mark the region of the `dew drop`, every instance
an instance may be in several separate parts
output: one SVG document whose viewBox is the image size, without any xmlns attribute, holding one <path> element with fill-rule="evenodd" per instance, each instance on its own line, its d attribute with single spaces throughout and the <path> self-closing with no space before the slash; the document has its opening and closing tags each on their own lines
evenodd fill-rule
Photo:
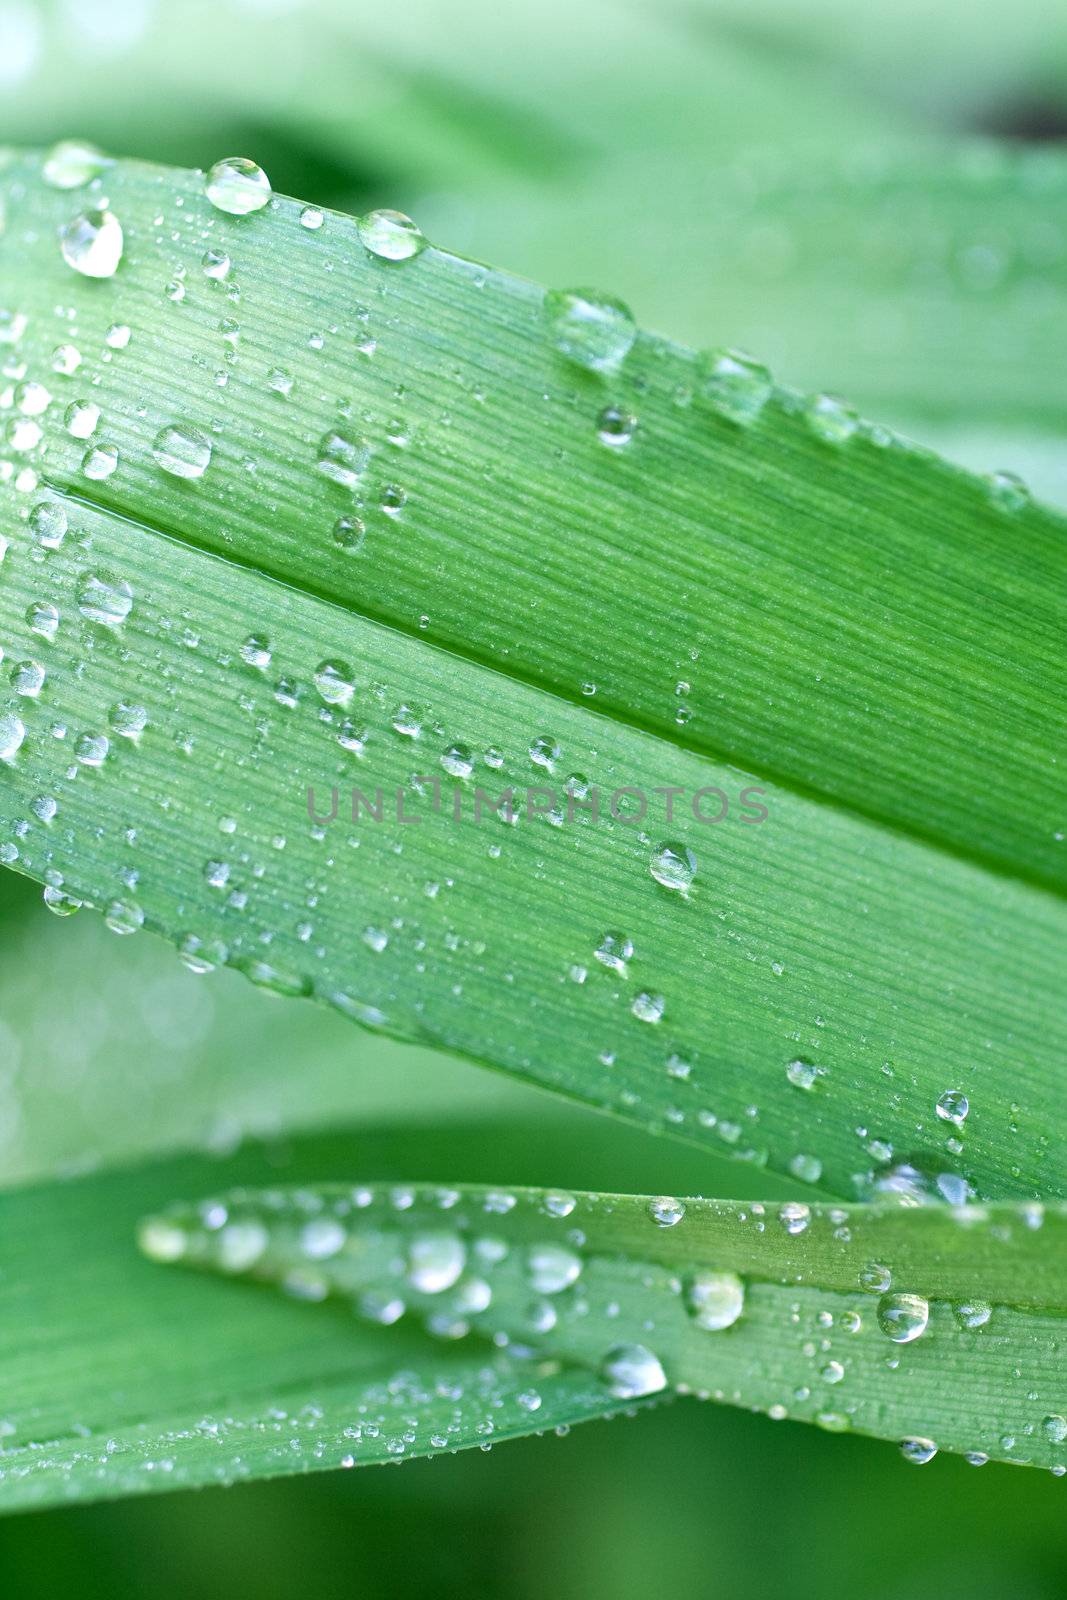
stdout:
<svg viewBox="0 0 1067 1600">
<path fill-rule="evenodd" d="M 559 1293 L 576 1282 L 581 1274 L 582 1264 L 580 1257 L 573 1251 L 563 1246 L 546 1244 L 532 1246 L 526 1253 L 526 1268 L 529 1282 L 538 1295 L 553 1295 Z"/>
<path fill-rule="evenodd" d="M 660 845 L 651 856 L 650 871 L 653 878 L 665 888 L 686 896 L 696 874 L 697 866 L 696 859 L 691 850 L 683 844 L 675 842 L 667 842 Z"/>
<path fill-rule="evenodd" d="M 161 468 L 170 475 L 182 479 L 197 479 L 202 477 L 212 459 L 212 444 L 207 435 L 199 429 L 184 423 L 173 423 L 164 427 L 157 433 L 152 448 L 155 459 Z"/>
<path fill-rule="evenodd" d="M 245 216 L 260 210 L 271 200 L 272 190 L 265 172 L 256 163 L 246 158 L 231 157 L 220 160 L 211 167 L 206 177 L 205 190 L 208 199 L 215 208 L 233 216 Z"/>
<path fill-rule="evenodd" d="M 961 1091 L 957 1090 L 944 1091 L 936 1103 L 936 1112 L 939 1118 L 953 1124 L 957 1127 L 962 1127 L 968 1116 L 970 1108 L 968 1097 Z"/>
<path fill-rule="evenodd" d="M 84 455 L 81 464 L 82 470 L 86 477 L 94 481 L 103 481 L 111 477 L 117 468 L 119 460 L 117 447 L 110 445 L 92 446 Z"/>
<path fill-rule="evenodd" d="M 661 1021 L 665 1011 L 665 997 L 642 990 L 634 999 L 631 1005 L 631 1011 L 635 1018 L 646 1023 L 655 1025 Z"/>
<path fill-rule="evenodd" d="M 354 674 L 348 664 L 335 660 L 328 660 L 321 663 L 314 673 L 315 686 L 323 700 L 329 704 L 345 706 L 350 702 L 355 690 Z"/>
<path fill-rule="evenodd" d="M 637 419 L 630 413 L 616 406 L 609 406 L 601 411 L 597 420 L 597 434 L 601 443 L 613 448 L 620 448 L 629 444 L 633 437 L 637 424 Z"/>
<path fill-rule="evenodd" d="M 718 1331 L 731 1326 L 741 1317 L 744 1308 L 745 1290 L 743 1281 L 731 1271 L 698 1271 L 690 1277 L 685 1288 L 685 1305 L 696 1326 L 706 1331 Z"/>
<path fill-rule="evenodd" d="M 434 1295 L 450 1289 L 459 1279 L 466 1264 L 467 1251 L 463 1242 L 456 1234 L 440 1232 L 416 1235 L 411 1239 L 408 1249 L 408 1277 L 413 1288 L 420 1293 Z"/>
<path fill-rule="evenodd" d="M 83 276 L 100 279 L 113 276 L 122 258 L 124 245 L 123 229 L 116 216 L 108 210 L 94 209 L 78 214 L 60 229 L 60 241 L 62 256 L 69 266 Z"/>
<path fill-rule="evenodd" d="M 609 1351 L 601 1366 L 601 1376 L 615 1398 L 636 1399 L 659 1392 L 667 1387 L 667 1378 L 661 1363 L 656 1355 L 646 1347 L 638 1344 L 617 1345 Z"/>
<path fill-rule="evenodd" d="M 647 1208 L 650 1219 L 660 1228 L 671 1228 L 683 1220 L 686 1209 L 683 1203 L 672 1197 L 662 1196 L 651 1199 Z"/>
<path fill-rule="evenodd" d="M 71 190 L 82 187 L 100 174 L 110 164 L 107 157 L 93 144 L 80 140 L 63 140 L 54 145 L 46 155 L 42 167 L 42 177 L 48 186 L 62 190 Z"/>
<path fill-rule="evenodd" d="M 371 211 L 357 220 L 357 230 L 361 243 L 369 253 L 380 259 L 397 262 L 415 257 L 425 249 L 428 242 L 413 220 L 402 212 L 386 209 Z"/>
<path fill-rule="evenodd" d="M 1024 481 L 1013 472 L 999 471 L 988 476 L 986 483 L 990 501 L 998 510 L 1009 513 L 1015 513 L 1024 509 L 1030 502 L 1030 490 Z"/>
<path fill-rule="evenodd" d="M 884 1294 L 879 1302 L 877 1312 L 879 1325 L 886 1336 L 896 1343 L 909 1343 L 919 1338 L 926 1330 L 929 1317 L 929 1305 L 926 1299 L 917 1295 L 901 1293 Z"/>
<path fill-rule="evenodd" d="M 932 1460 L 937 1453 L 937 1445 L 931 1440 L 916 1436 L 903 1439 L 900 1445 L 901 1452 L 905 1460 L 912 1464 L 923 1465 Z"/>
<path fill-rule="evenodd" d="M 108 627 L 115 627 L 125 622 L 131 611 L 133 602 L 133 590 L 126 581 L 108 574 L 92 574 L 83 579 L 78 591 L 78 604 L 80 613 L 89 620 Z"/>
<path fill-rule="evenodd" d="M 21 719 L 12 714 L 0 716 L 0 761 L 10 762 L 21 747 L 26 735 L 26 729 Z"/>
<path fill-rule="evenodd" d="M 133 934 L 143 927 L 145 919 L 143 911 L 136 903 L 116 900 L 107 907 L 104 918 L 106 925 L 112 932 L 123 936 Z"/>
<path fill-rule="evenodd" d="M 75 401 L 68 406 L 64 418 L 66 429 L 71 436 L 83 440 L 88 439 L 94 432 L 98 423 L 100 414 L 99 407 L 88 401 Z"/>
<path fill-rule="evenodd" d="M 41 501 L 31 509 L 29 520 L 29 526 L 35 541 L 41 547 L 47 549 L 57 549 L 62 543 L 68 529 L 68 520 L 66 510 L 60 503 L 52 501 Z"/>
<path fill-rule="evenodd" d="M 320 440 L 316 462 L 317 470 L 332 481 L 346 488 L 354 488 L 369 462 L 371 452 L 368 444 L 338 429 L 332 429 Z"/>
<path fill-rule="evenodd" d="M 544 298 L 544 315 L 555 348 L 567 359 L 589 370 L 609 373 L 618 369 L 634 343 L 636 329 L 630 309 L 620 299 L 589 289 L 548 291 Z"/>
<path fill-rule="evenodd" d="M 773 392 L 773 381 L 769 369 L 738 350 L 713 351 L 702 359 L 701 392 L 719 414 L 736 424 L 746 426 L 756 422 Z"/>
<path fill-rule="evenodd" d="M 831 395 L 821 394 L 809 398 L 805 408 L 805 417 L 812 432 L 824 442 L 833 445 L 840 445 L 849 441 L 857 431 L 859 420 L 856 412 L 843 401 Z"/>
<path fill-rule="evenodd" d="M 627 971 L 627 964 L 634 956 L 634 947 L 632 941 L 622 933 L 610 931 L 604 934 L 594 952 L 596 959 L 605 966 L 625 975 Z"/>
<path fill-rule="evenodd" d="M 791 1084 L 803 1090 L 811 1090 L 814 1086 L 818 1075 L 816 1067 L 811 1062 L 798 1058 L 788 1063 L 786 1067 L 786 1077 Z"/>
</svg>

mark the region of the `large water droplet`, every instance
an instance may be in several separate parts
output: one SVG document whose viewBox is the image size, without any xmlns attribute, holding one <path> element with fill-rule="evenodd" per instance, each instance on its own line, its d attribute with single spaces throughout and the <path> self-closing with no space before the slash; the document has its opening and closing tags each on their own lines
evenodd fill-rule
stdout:
<svg viewBox="0 0 1067 1600">
<path fill-rule="evenodd" d="M 569 360 L 590 370 L 608 372 L 618 369 L 634 343 L 636 329 L 631 311 L 621 300 L 594 289 L 550 290 L 544 297 L 544 312 L 552 340 L 557 350 Z"/>
<path fill-rule="evenodd" d="M 199 429 L 185 423 L 176 423 L 163 427 L 156 436 L 153 445 L 153 455 L 162 469 L 172 476 L 185 479 L 196 479 L 203 475 L 211 461 L 212 443 L 206 434 Z"/>
<path fill-rule="evenodd" d="M 334 429 L 325 434 L 319 444 L 316 464 L 319 472 L 343 487 L 352 488 L 356 486 L 370 459 L 370 447 L 364 440 L 359 440 L 339 429 Z"/>
<path fill-rule="evenodd" d="M 685 1292 L 685 1303 L 694 1323 L 703 1330 L 716 1331 L 732 1326 L 740 1317 L 744 1308 L 745 1289 L 742 1280 L 733 1272 L 708 1270 L 695 1273 L 688 1281 Z"/>
<path fill-rule="evenodd" d="M 877 1311 L 879 1324 L 882 1330 L 894 1343 L 909 1343 L 920 1337 L 926 1330 L 929 1317 L 929 1304 L 925 1298 L 914 1294 L 890 1293 L 883 1296 L 879 1302 Z"/>
<path fill-rule="evenodd" d="M 421 253 L 426 247 L 428 241 L 412 219 L 402 212 L 386 209 L 372 211 L 357 220 L 357 230 L 361 243 L 373 255 L 383 260 L 398 261 L 409 259 Z"/>
<path fill-rule="evenodd" d="M 115 215 L 108 210 L 94 209 L 80 213 L 60 229 L 60 241 L 63 258 L 72 269 L 87 277 L 101 279 L 113 276 L 123 255 L 124 239 L 122 227 Z"/>
<path fill-rule="evenodd" d="M 131 586 L 123 579 L 107 574 L 92 574 L 83 579 L 78 591 L 78 603 L 81 614 L 89 620 L 105 626 L 114 627 L 124 622 L 130 613 L 133 602 L 133 592 Z"/>
<path fill-rule="evenodd" d="M 107 157 L 93 144 L 80 140 L 63 140 L 54 145 L 46 155 L 42 168 L 43 179 L 51 187 L 63 190 L 72 190 L 83 186 L 97 176 L 110 164 Z"/>
<path fill-rule="evenodd" d="M 439 1294 L 452 1287 L 460 1277 L 466 1264 L 466 1247 L 458 1235 L 444 1232 L 415 1235 L 410 1241 L 408 1253 L 408 1274 L 412 1287 L 422 1294 Z"/>
<path fill-rule="evenodd" d="M 601 1367 L 601 1377 L 616 1398 L 634 1399 L 660 1392 L 667 1387 L 667 1378 L 661 1363 L 656 1355 L 646 1347 L 638 1344 L 618 1345 L 608 1352 Z"/>
<path fill-rule="evenodd" d="M 938 1117 L 953 1124 L 958 1127 L 962 1127 L 968 1116 L 970 1108 L 967 1096 L 960 1090 L 950 1090 L 944 1092 L 937 1100 L 935 1109 Z"/>
<path fill-rule="evenodd" d="M 231 157 L 216 162 L 208 172 L 205 184 L 205 191 L 209 200 L 217 209 L 234 216 L 244 216 L 260 210 L 270 201 L 272 193 L 271 185 L 263 169 L 247 158 Z"/>
<path fill-rule="evenodd" d="M 695 876 L 697 868 L 696 858 L 686 845 L 676 842 L 667 842 L 660 845 L 653 853 L 650 863 L 650 872 L 654 879 L 667 889 L 687 894 Z"/>
<path fill-rule="evenodd" d="M 665 1228 L 673 1227 L 683 1220 L 686 1208 L 682 1202 L 670 1196 L 659 1196 L 650 1200 L 647 1208 L 649 1217 L 658 1227 Z"/>
<path fill-rule="evenodd" d="M 756 421 L 773 392 L 773 382 L 769 369 L 744 354 L 734 350 L 713 351 L 702 359 L 701 391 L 716 411 L 735 424 L 746 426 Z"/>
<path fill-rule="evenodd" d="M 16 716 L 9 714 L 0 717 L 0 760 L 11 761 L 19 750 L 25 738 L 26 730 L 22 721 Z"/>
<path fill-rule="evenodd" d="M 582 1271 L 582 1261 L 574 1251 L 558 1245 L 545 1244 L 532 1246 L 526 1254 L 526 1266 L 530 1283 L 538 1294 L 557 1294 L 577 1281 Z"/>
</svg>

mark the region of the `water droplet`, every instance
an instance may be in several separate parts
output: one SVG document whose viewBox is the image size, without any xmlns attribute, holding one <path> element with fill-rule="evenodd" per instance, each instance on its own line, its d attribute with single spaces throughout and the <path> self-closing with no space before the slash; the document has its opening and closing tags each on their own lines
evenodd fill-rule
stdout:
<svg viewBox="0 0 1067 1600">
<path fill-rule="evenodd" d="M 310 231 L 317 231 L 323 227 L 325 219 L 324 213 L 318 208 L 309 206 L 302 209 L 299 220 L 302 227 Z"/>
<path fill-rule="evenodd" d="M 451 776 L 466 780 L 472 776 L 474 768 L 474 756 L 469 746 L 462 744 L 453 744 L 440 757 L 441 765 Z"/>
<path fill-rule="evenodd" d="M 597 420 L 597 434 L 601 442 L 609 447 L 620 448 L 630 443 L 637 425 L 637 419 L 630 413 L 616 406 L 609 406 L 601 411 Z"/>
<path fill-rule="evenodd" d="M 795 1235 L 802 1233 L 808 1226 L 811 1215 L 810 1208 L 802 1202 L 785 1202 L 778 1208 L 778 1218 L 780 1223 L 790 1235 Z"/>
<path fill-rule="evenodd" d="M 9 714 L 0 716 L 0 760 L 8 762 L 12 760 L 22 745 L 27 731 L 22 721 L 16 716 Z"/>
<path fill-rule="evenodd" d="M 84 440 L 89 438 L 95 430 L 99 420 L 100 412 L 98 406 L 88 401 L 75 401 L 67 408 L 64 419 L 66 428 L 72 437 Z"/>
<path fill-rule="evenodd" d="M 999 510 L 1010 513 L 1020 512 L 1030 503 L 1030 490 L 1024 481 L 1013 472 L 999 471 L 988 476 L 986 482 L 990 501 Z"/>
<path fill-rule="evenodd" d="M 78 591 L 78 603 L 81 614 L 90 621 L 109 627 L 116 627 L 123 623 L 129 615 L 133 604 L 133 590 L 125 580 L 108 574 L 92 574 L 83 579 Z"/>
<path fill-rule="evenodd" d="M 270 665 L 272 658 L 272 651 L 269 641 L 263 636 L 254 634 L 245 639 L 238 652 L 245 663 L 259 670 L 264 670 Z"/>
<path fill-rule="evenodd" d="M 615 1398 L 636 1399 L 659 1392 L 667 1387 L 667 1378 L 659 1359 L 647 1347 L 637 1344 L 618 1345 L 608 1352 L 601 1367 L 601 1376 Z"/>
<path fill-rule="evenodd" d="M 901 1441 L 900 1449 L 905 1460 L 912 1464 L 921 1465 L 926 1464 L 933 1459 L 937 1452 L 937 1445 L 931 1440 L 915 1436 L 907 1438 Z"/>
<path fill-rule="evenodd" d="M 78 214 L 60 229 L 61 252 L 68 265 L 83 276 L 99 279 L 110 277 L 114 274 L 122 258 L 124 245 L 123 230 L 116 216 L 108 210 L 94 209 Z"/>
<path fill-rule="evenodd" d="M 625 975 L 627 971 L 627 964 L 634 956 L 634 947 L 632 941 L 622 933 L 609 931 L 604 934 L 594 953 L 596 959 L 604 965 Z"/>
<path fill-rule="evenodd" d="M 602 372 L 617 370 L 630 350 L 636 337 L 636 328 L 630 310 L 621 300 L 594 290 L 549 291 L 544 298 L 544 312 L 552 340 L 557 350 L 570 361 L 590 370 Z"/>
<path fill-rule="evenodd" d="M 818 1183 L 822 1175 L 822 1163 L 820 1159 L 812 1155 L 804 1153 L 798 1153 L 792 1157 L 789 1163 L 789 1171 L 800 1180 L 807 1183 Z"/>
<path fill-rule="evenodd" d="M 205 192 L 211 204 L 221 211 L 234 216 L 245 216 L 260 210 L 271 200 L 272 190 L 265 172 L 254 162 L 246 158 L 230 157 L 215 163 L 208 172 L 205 184 Z"/>
<path fill-rule="evenodd" d="M 818 1074 L 815 1065 L 802 1059 L 798 1058 L 786 1064 L 786 1075 L 789 1082 L 800 1089 L 810 1090 L 814 1087 Z"/>
<path fill-rule="evenodd" d="M 821 394 L 809 398 L 805 408 L 805 417 L 813 433 L 820 439 L 828 444 L 839 445 L 848 442 L 856 432 L 859 425 L 857 413 L 843 401 L 831 395 Z"/>
<path fill-rule="evenodd" d="M 345 706 L 350 702 L 355 690 L 354 674 L 347 664 L 332 659 L 321 663 L 314 673 L 315 686 L 323 700 L 329 704 Z"/>
<path fill-rule="evenodd" d="M 959 1127 L 963 1125 L 968 1116 L 970 1108 L 967 1096 L 960 1090 L 950 1090 L 944 1092 L 936 1102 L 936 1110 L 938 1117 Z"/>
<path fill-rule="evenodd" d="M 113 932 L 119 935 L 131 935 L 143 927 L 145 919 L 143 910 L 133 902 L 114 901 L 107 908 L 105 914 L 105 925 Z"/>
<path fill-rule="evenodd" d="M 131 337 L 131 330 L 127 324 L 112 324 L 108 329 L 105 336 L 105 342 L 110 349 L 125 349 L 129 344 Z"/>
<path fill-rule="evenodd" d="M 114 733 L 135 740 L 141 735 L 148 723 L 148 712 L 143 706 L 122 701 L 112 707 L 109 714 L 109 725 Z"/>
<path fill-rule="evenodd" d="M 659 1228 L 672 1228 L 684 1219 L 686 1209 L 683 1203 L 672 1197 L 662 1196 L 651 1199 L 647 1208 L 649 1217 Z"/>
<path fill-rule="evenodd" d="M 865 1292 L 873 1294 L 882 1294 L 889 1289 L 892 1279 L 891 1271 L 887 1266 L 877 1263 L 868 1263 L 860 1271 L 858 1280 L 860 1286 Z"/>
<path fill-rule="evenodd" d="M 987 1302 L 975 1300 L 958 1304 L 954 1309 L 955 1318 L 961 1327 L 967 1329 L 974 1329 L 985 1326 L 990 1320 L 992 1313 L 992 1306 Z"/>
<path fill-rule="evenodd" d="M 773 380 L 767 368 L 741 352 L 733 350 L 712 351 L 702 359 L 701 391 L 717 412 L 735 424 L 748 426 L 757 420 L 773 392 Z"/>
<path fill-rule="evenodd" d="M 46 680 L 46 668 L 39 662 L 32 660 L 23 660 L 13 666 L 10 675 L 10 681 L 16 694 L 28 698 L 37 698 Z"/>
<path fill-rule="evenodd" d="M 744 1308 L 745 1290 L 742 1280 L 731 1271 L 698 1271 L 688 1280 L 685 1290 L 685 1304 L 696 1326 L 707 1331 L 718 1331 L 732 1326 L 741 1316 Z"/>
<path fill-rule="evenodd" d="M 1047 1438 L 1053 1443 L 1059 1444 L 1067 1441 L 1067 1418 L 1058 1414 L 1050 1414 L 1043 1419 L 1042 1428 Z"/>
<path fill-rule="evenodd" d="M 42 176 L 46 184 L 59 190 L 71 190 L 82 187 L 100 174 L 110 164 L 107 157 L 93 144 L 80 140 L 65 140 L 57 143 L 48 151 L 42 166 Z"/>
<path fill-rule="evenodd" d="M 82 357 L 80 352 L 73 344 L 65 343 L 56 347 L 52 355 L 52 370 L 58 374 L 66 376 L 71 376 L 81 364 Z"/>
<path fill-rule="evenodd" d="M 650 863 L 650 872 L 654 879 L 667 889 L 687 895 L 696 873 L 697 865 L 695 856 L 683 843 L 667 842 L 660 845 L 652 855 Z"/>
<path fill-rule="evenodd" d="M 335 483 L 347 488 L 354 488 L 369 462 L 371 453 L 369 445 L 337 428 L 326 433 L 320 441 L 316 463 L 318 471 Z"/>
<path fill-rule="evenodd" d="M 65 508 L 59 502 L 43 501 L 32 507 L 29 518 L 29 526 L 35 541 L 41 547 L 47 549 L 57 549 L 62 543 L 68 529 L 68 520 Z"/>
<path fill-rule="evenodd" d="M 582 1261 L 574 1251 L 558 1245 L 545 1244 L 532 1246 L 526 1253 L 526 1265 L 529 1282 L 537 1294 L 552 1295 L 559 1293 L 576 1282 L 582 1271 Z"/>
<path fill-rule="evenodd" d="M 43 384 L 32 380 L 20 384 L 15 391 L 14 398 L 17 408 L 23 415 L 32 416 L 43 415 L 51 402 L 51 394 Z"/>
<path fill-rule="evenodd" d="M 909 1343 L 920 1337 L 926 1330 L 929 1317 L 929 1305 L 926 1299 L 918 1295 L 901 1293 L 884 1294 L 878 1304 L 878 1321 L 883 1332 L 895 1343 Z"/>
<path fill-rule="evenodd" d="M 362 546 L 365 535 L 365 525 L 359 517 L 340 517 L 335 523 L 332 532 L 334 543 L 348 554 L 355 554 Z"/>
<path fill-rule="evenodd" d="M 631 1005 L 631 1012 L 637 1019 L 650 1024 L 658 1024 L 662 1019 L 665 1009 L 665 998 L 661 995 L 653 994 L 643 990 L 634 999 Z"/>
<path fill-rule="evenodd" d="M 408 1276 L 412 1286 L 418 1292 L 431 1295 L 441 1293 L 453 1286 L 460 1277 L 466 1264 L 467 1250 L 461 1238 L 453 1233 L 440 1232 L 416 1235 L 411 1239 L 408 1249 Z"/>
<path fill-rule="evenodd" d="M 85 476 L 94 481 L 103 481 L 111 477 L 118 466 L 119 456 L 117 448 L 111 445 L 100 445 L 91 447 L 83 456 L 81 466 Z"/>
<path fill-rule="evenodd" d="M 83 766 L 100 767 L 108 756 L 110 745 L 105 735 L 82 734 L 77 739 L 74 748 L 75 759 Z"/>
<path fill-rule="evenodd" d="M 161 468 L 170 475 L 182 479 L 198 479 L 203 475 L 211 461 L 213 444 L 203 431 L 186 423 L 174 423 L 164 427 L 157 433 L 152 447 L 154 457 Z"/>
<path fill-rule="evenodd" d="M 83 907 L 83 903 L 59 888 L 48 886 L 43 891 L 42 899 L 45 906 L 52 914 L 61 917 L 71 916 Z"/>
<path fill-rule="evenodd" d="M 425 249 L 428 241 L 411 218 L 400 211 L 383 209 L 370 212 L 357 220 L 357 229 L 360 240 L 369 253 L 380 259 L 392 261 L 402 261 L 418 255 Z"/>
</svg>

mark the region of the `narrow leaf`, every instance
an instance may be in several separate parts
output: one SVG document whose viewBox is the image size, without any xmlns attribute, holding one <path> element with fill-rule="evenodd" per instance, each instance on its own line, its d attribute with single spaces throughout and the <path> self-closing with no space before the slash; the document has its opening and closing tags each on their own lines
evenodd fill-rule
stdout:
<svg viewBox="0 0 1067 1600">
<path fill-rule="evenodd" d="M 335 1187 L 233 1194 L 147 1219 L 141 1244 L 152 1257 L 280 1283 L 293 1292 L 340 1296 L 368 1316 L 412 1314 L 439 1335 L 458 1339 L 473 1331 L 588 1365 L 619 1397 L 640 1398 L 670 1387 L 843 1431 L 901 1440 L 907 1455 L 925 1461 L 939 1448 L 1067 1471 L 1067 1387 L 1062 1350 L 1067 1313 L 1067 1210 L 1036 1205 L 950 1208 L 943 1205 L 833 1207 L 477 1188 Z"/>
<path fill-rule="evenodd" d="M 315 996 L 367 1025 L 432 1044 L 847 1194 L 868 1194 L 917 1166 L 953 1194 L 1064 1194 L 1067 1135 L 1057 1126 L 1066 1046 L 1063 791 L 1054 756 L 1064 720 L 1065 527 L 1008 480 L 977 481 L 856 420 L 840 403 L 774 389 L 758 368 L 639 336 L 611 302 L 561 298 L 427 247 L 390 219 L 306 218 L 290 200 L 239 219 L 211 206 L 202 177 L 119 162 L 78 193 L 50 189 L 31 156 L 8 165 L 0 293 L 14 363 L 0 619 L 8 686 L 0 717 L 0 859 L 102 909 L 115 932 L 162 932 L 198 967 L 227 962 L 275 992 Z M 477 789 L 520 796 L 514 827 L 479 804 Z M 116 271 L 94 280 L 69 265 L 90 244 Z M 968 1103 L 967 1134 L 936 1110 L 946 1093 Z M 105 190 L 124 245 L 99 215 L 73 225 Z"/>
</svg>

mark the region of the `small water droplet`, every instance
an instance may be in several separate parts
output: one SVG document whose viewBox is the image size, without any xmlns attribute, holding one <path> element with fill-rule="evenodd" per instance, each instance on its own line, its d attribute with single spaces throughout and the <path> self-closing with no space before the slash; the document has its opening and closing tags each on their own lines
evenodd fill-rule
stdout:
<svg viewBox="0 0 1067 1600">
<path fill-rule="evenodd" d="M 906 1438 L 901 1441 L 900 1448 L 905 1460 L 912 1464 L 923 1465 L 932 1460 L 937 1453 L 937 1445 L 931 1440 L 917 1436 Z"/>
<path fill-rule="evenodd" d="M 642 990 L 634 999 L 631 1005 L 631 1012 L 637 1019 L 650 1024 L 657 1024 L 661 1021 L 665 1011 L 665 997 Z"/>
<path fill-rule="evenodd" d="M 81 465 L 84 475 L 94 481 L 103 481 L 111 477 L 117 468 L 119 461 L 118 449 L 111 445 L 97 445 L 90 448 L 83 456 Z"/>
<path fill-rule="evenodd" d="M 228 214 L 242 217 L 258 211 L 268 204 L 272 195 L 271 185 L 263 169 L 247 158 L 229 157 L 219 161 L 211 167 L 206 177 L 205 192 L 212 205 Z"/>
<path fill-rule="evenodd" d="M 440 1232 L 415 1235 L 411 1240 L 408 1249 L 408 1278 L 413 1288 L 418 1292 L 431 1295 L 441 1293 L 452 1287 L 459 1279 L 466 1265 L 467 1251 L 461 1238 L 453 1233 Z"/>
<path fill-rule="evenodd" d="M 105 914 L 105 924 L 112 932 L 123 936 L 133 934 L 143 927 L 145 919 L 143 910 L 133 902 L 114 901 L 107 908 Z"/>
<path fill-rule="evenodd" d="M 687 1282 L 685 1290 L 685 1304 L 693 1321 L 699 1328 L 710 1331 L 718 1331 L 732 1326 L 741 1316 L 744 1308 L 745 1290 L 743 1281 L 733 1272 L 705 1270 L 693 1274 Z"/>
<path fill-rule="evenodd" d="M 788 1063 L 786 1067 L 786 1075 L 789 1082 L 800 1089 L 811 1090 L 814 1086 L 818 1075 L 816 1066 L 810 1062 L 797 1058 Z"/>
<path fill-rule="evenodd" d="M 597 420 L 597 434 L 601 442 L 609 447 L 620 448 L 629 444 L 633 437 L 637 424 L 637 419 L 630 413 L 616 406 L 608 406 L 601 411 Z"/>
<path fill-rule="evenodd" d="M 1030 502 L 1030 490 L 1024 481 L 1014 473 L 1006 471 L 999 471 L 987 476 L 986 483 L 990 500 L 995 507 L 1003 512 L 1014 513 L 1023 510 Z"/>
<path fill-rule="evenodd" d="M 344 488 L 354 488 L 369 462 L 371 453 L 369 444 L 339 429 L 333 429 L 326 433 L 319 443 L 316 465 L 319 472 Z"/>
<path fill-rule="evenodd" d="M 355 679 L 352 670 L 346 663 L 335 660 L 328 660 L 321 663 L 316 670 L 314 676 L 315 686 L 323 700 L 329 704 L 345 706 L 350 702 L 355 690 Z"/>
</svg>

